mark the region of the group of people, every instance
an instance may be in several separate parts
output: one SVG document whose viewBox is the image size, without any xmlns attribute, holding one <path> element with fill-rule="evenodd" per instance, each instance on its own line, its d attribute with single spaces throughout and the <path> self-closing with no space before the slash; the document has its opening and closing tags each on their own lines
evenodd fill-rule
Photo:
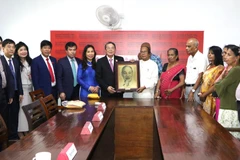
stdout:
<svg viewBox="0 0 240 160">
<path fill-rule="evenodd" d="M 186 50 L 189 55 L 187 62 L 186 67 L 178 63 L 178 51 L 174 48 L 170 48 L 168 51 L 168 63 L 164 64 L 163 69 L 156 88 L 155 98 L 181 98 L 184 96 L 186 100 L 191 102 L 195 101 L 200 104 L 207 113 L 213 117 L 223 126 L 229 128 L 240 128 L 240 107 L 239 103 L 240 95 L 240 78 L 239 74 L 240 68 L 240 47 L 231 44 L 224 46 L 223 50 L 218 46 L 210 46 L 207 56 L 208 60 L 199 52 L 198 47 L 199 43 L 197 39 L 191 37 L 186 44 Z M 240 132 L 231 132 L 236 138 L 240 139 Z M 224 62 L 226 63 L 224 68 Z"/>
<path fill-rule="evenodd" d="M 42 89 L 46 95 L 52 94 L 56 99 L 60 98 L 61 100 L 86 99 L 90 93 L 94 93 L 104 97 L 112 97 L 119 98 L 123 97 L 123 92 L 116 89 L 116 74 L 116 62 L 125 61 L 123 57 L 116 55 L 116 45 L 112 42 L 106 42 L 105 47 L 106 55 L 96 61 L 96 52 L 93 45 L 86 45 L 83 50 L 82 59 L 76 58 L 77 46 L 74 42 L 67 42 L 65 46 L 66 56 L 58 60 L 51 56 L 52 43 L 47 40 L 43 40 L 40 45 L 41 54 L 37 57 L 33 59 L 30 58 L 28 47 L 25 43 L 21 42 L 15 45 L 14 41 L 10 39 L 0 40 L 1 46 L 0 50 L 1 54 L 0 69 L 1 73 L 0 82 L 0 113 L 6 122 L 9 132 L 9 139 L 19 139 L 17 132 L 24 132 L 28 131 L 27 121 L 21 107 L 32 102 L 28 93 L 34 90 Z M 225 127 L 240 127 L 237 106 L 236 99 L 239 100 L 240 78 L 238 75 L 240 68 L 239 51 L 239 47 L 235 45 L 226 45 L 223 50 L 217 46 L 213 46 L 209 48 L 208 59 L 198 50 L 199 42 L 194 38 L 190 38 L 186 43 L 186 50 L 189 55 L 186 65 L 179 63 L 179 56 L 177 48 L 170 48 L 167 52 L 168 62 L 163 65 L 160 57 L 152 53 L 150 44 L 146 42 L 142 44 L 138 55 L 140 76 L 140 86 L 133 93 L 133 98 L 162 98 L 167 99 L 176 98 L 180 99 L 185 97 L 186 100 L 191 102 L 195 101 L 202 105 L 204 110 L 219 121 Z M 129 65 L 122 68 L 123 85 L 128 87 L 133 74 L 133 70 Z M 225 62 L 227 66 L 222 65 Z"/>
</svg>

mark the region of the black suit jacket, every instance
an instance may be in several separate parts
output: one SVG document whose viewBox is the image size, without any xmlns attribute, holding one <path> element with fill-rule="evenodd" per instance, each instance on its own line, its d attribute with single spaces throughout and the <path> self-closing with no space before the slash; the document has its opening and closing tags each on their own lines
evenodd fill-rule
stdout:
<svg viewBox="0 0 240 160">
<path fill-rule="evenodd" d="M 97 61 L 96 72 L 96 79 L 99 84 L 101 88 L 101 96 L 104 97 L 122 97 L 123 95 L 123 93 L 118 93 L 110 94 L 107 90 L 108 86 L 111 86 L 115 88 L 115 72 L 112 72 L 109 62 L 107 58 L 107 56 L 105 56 L 101 58 Z M 124 61 L 123 57 L 117 56 L 115 54 L 114 59 L 114 69 L 115 67 L 115 62 L 118 61 Z"/>
<path fill-rule="evenodd" d="M 15 91 L 14 84 L 14 79 L 12 75 L 11 71 L 8 65 L 4 56 L 1 56 L 0 59 L 2 62 L 3 68 L 5 75 L 7 83 L 6 89 L 7 99 L 13 98 L 14 96 Z M 0 82 L 1 86 L 2 84 L 2 82 Z"/>
<path fill-rule="evenodd" d="M 72 70 L 71 65 L 67 57 L 66 55 L 66 57 L 59 59 L 57 65 L 57 84 L 59 93 L 64 92 L 67 100 L 70 100 L 74 87 L 73 86 L 73 74 Z M 82 62 L 81 61 L 80 59 L 75 57 L 76 60 L 78 65 Z M 79 88 L 79 83 L 78 86 Z"/>
</svg>

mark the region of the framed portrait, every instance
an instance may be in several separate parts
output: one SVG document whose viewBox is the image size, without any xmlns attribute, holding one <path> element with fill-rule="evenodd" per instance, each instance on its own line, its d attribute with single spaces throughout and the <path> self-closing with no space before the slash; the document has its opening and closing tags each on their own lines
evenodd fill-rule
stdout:
<svg viewBox="0 0 240 160">
<path fill-rule="evenodd" d="M 133 61 L 135 62 L 127 61 L 120 61 L 115 63 L 116 75 L 115 79 L 116 81 L 116 88 L 115 86 L 116 91 L 130 92 L 134 91 L 138 88 L 140 87 L 140 83 L 139 61 Z"/>
</svg>

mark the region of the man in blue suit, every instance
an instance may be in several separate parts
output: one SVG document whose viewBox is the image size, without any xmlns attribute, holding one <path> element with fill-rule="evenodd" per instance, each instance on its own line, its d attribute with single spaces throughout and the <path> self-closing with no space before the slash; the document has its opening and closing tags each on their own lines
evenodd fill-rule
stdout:
<svg viewBox="0 0 240 160">
<path fill-rule="evenodd" d="M 43 40 L 40 45 L 41 49 L 41 55 L 33 59 L 31 67 L 32 83 L 33 81 L 34 90 L 41 89 L 43 90 L 45 95 L 47 95 L 52 94 L 57 101 L 58 96 L 57 95 L 57 90 L 56 83 L 57 85 L 56 74 L 57 62 L 55 58 L 50 56 L 51 51 L 52 47 L 52 43 L 51 42 L 47 40 Z"/>
<path fill-rule="evenodd" d="M 15 43 L 14 41 L 10 39 L 7 39 L 3 41 L 2 45 L 4 54 L 3 63 L 9 67 L 13 81 L 13 84 L 12 82 L 14 89 L 13 100 L 11 104 L 8 104 L 7 125 L 9 132 L 9 137 L 8 135 L 9 140 L 15 140 L 19 139 L 18 132 L 18 121 L 19 107 L 19 103 L 22 101 L 23 97 L 23 93 L 21 77 L 20 72 L 20 66 L 17 60 L 13 58 L 12 57 L 15 51 Z"/>
<path fill-rule="evenodd" d="M 79 86 L 80 86 L 77 82 L 77 72 L 78 66 L 81 62 L 82 61 L 78 58 L 74 56 L 76 56 L 77 45 L 73 42 L 68 42 L 67 44 L 66 42 L 65 48 L 67 56 L 63 58 L 59 59 L 57 67 L 57 72 L 58 90 L 60 95 L 61 100 L 66 100 L 79 99 Z"/>
</svg>

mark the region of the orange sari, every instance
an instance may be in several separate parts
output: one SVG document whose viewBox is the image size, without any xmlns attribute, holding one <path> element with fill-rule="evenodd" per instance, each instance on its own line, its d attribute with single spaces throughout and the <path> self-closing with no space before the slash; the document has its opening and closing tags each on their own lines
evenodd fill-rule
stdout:
<svg viewBox="0 0 240 160">
<path fill-rule="evenodd" d="M 203 80 L 203 83 L 202 83 L 200 92 L 203 93 L 209 90 L 209 88 L 213 86 L 216 80 L 220 75 L 224 69 L 224 67 L 223 65 L 219 65 L 212 68 L 209 68 L 204 72 L 202 80 Z M 211 94 L 207 96 L 205 102 L 203 104 L 203 108 L 206 112 L 212 116 L 215 114 L 216 108 L 216 98 L 211 96 L 213 95 Z"/>
</svg>

